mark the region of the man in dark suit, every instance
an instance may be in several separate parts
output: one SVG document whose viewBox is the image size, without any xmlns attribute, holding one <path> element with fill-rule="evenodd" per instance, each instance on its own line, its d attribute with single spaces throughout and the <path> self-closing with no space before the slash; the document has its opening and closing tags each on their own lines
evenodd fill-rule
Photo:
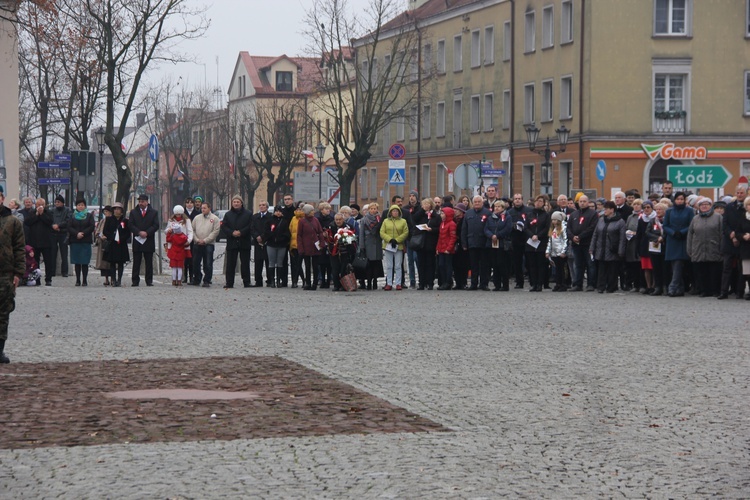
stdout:
<svg viewBox="0 0 750 500">
<path fill-rule="evenodd" d="M 137 287 L 140 281 L 140 267 L 142 258 L 145 258 L 145 281 L 147 286 L 153 286 L 153 255 L 155 251 L 155 234 L 159 229 L 158 212 L 149 205 L 149 199 L 147 195 L 141 194 L 138 198 L 138 206 L 131 211 L 129 215 L 129 225 L 133 235 L 133 240 L 132 247 L 133 253 L 132 286 Z"/>
<path fill-rule="evenodd" d="M 269 206 L 267 201 L 261 201 L 259 204 L 259 212 L 252 215 L 251 234 L 252 242 L 254 250 L 254 267 L 255 287 L 263 287 L 263 268 L 266 267 L 266 274 L 268 278 L 268 260 L 264 237 L 271 224 L 272 216 L 268 210 Z M 270 285 L 270 280 L 267 280 L 265 284 Z"/>
</svg>

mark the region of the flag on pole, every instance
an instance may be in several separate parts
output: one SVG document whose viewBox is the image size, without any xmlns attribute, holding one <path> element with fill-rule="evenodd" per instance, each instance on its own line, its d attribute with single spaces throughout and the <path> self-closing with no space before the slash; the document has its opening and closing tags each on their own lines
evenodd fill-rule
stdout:
<svg viewBox="0 0 750 500">
<path fill-rule="evenodd" d="M 311 151 L 307 150 L 303 150 L 302 153 L 305 157 L 307 159 L 313 159 L 314 157 L 314 153 Z"/>
<path fill-rule="evenodd" d="M 556 152 L 552 151 L 554 152 L 551 152 L 551 156 L 552 158 L 556 158 L 557 156 Z"/>
</svg>

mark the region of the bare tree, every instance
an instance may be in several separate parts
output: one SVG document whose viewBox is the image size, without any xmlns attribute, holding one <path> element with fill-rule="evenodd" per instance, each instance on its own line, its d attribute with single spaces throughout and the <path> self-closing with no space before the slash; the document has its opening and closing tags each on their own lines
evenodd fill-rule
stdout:
<svg viewBox="0 0 750 500">
<path fill-rule="evenodd" d="M 126 2 L 115 0 L 85 0 L 85 14 L 93 19 L 93 28 L 86 39 L 97 48 L 97 59 L 103 70 L 106 101 L 105 114 L 105 142 L 110 151 L 117 166 L 118 185 L 116 199 L 123 203 L 127 202 L 132 184 L 132 173 L 127 167 L 124 153 L 120 147 L 131 114 L 135 106 L 141 82 L 147 69 L 155 63 L 162 61 L 181 61 L 189 59 L 175 52 L 176 46 L 182 40 L 200 37 L 210 25 L 202 9 L 189 9 L 187 0 L 130 0 Z M 80 5 L 80 0 L 66 0 L 66 5 Z"/>
<path fill-rule="evenodd" d="M 263 172 L 273 168 L 274 158 L 274 151 L 270 146 L 259 148 L 256 143 L 255 124 L 255 117 L 246 112 L 233 111 L 229 118 L 229 135 L 234 138 L 233 149 L 235 153 L 235 175 L 239 177 L 240 194 L 243 198 L 247 196 L 248 206 L 253 207 L 255 194 L 263 179 Z"/>
<path fill-rule="evenodd" d="M 331 144 L 338 173 L 342 200 L 349 200 L 352 185 L 358 170 L 364 167 L 371 156 L 371 147 L 375 144 L 378 133 L 395 119 L 416 118 L 413 107 L 417 106 L 419 87 L 425 83 L 425 77 L 418 80 L 413 75 L 419 61 L 419 47 L 422 34 L 413 21 L 403 15 L 393 20 L 403 3 L 399 0 L 370 0 L 369 6 L 359 16 L 349 13 L 347 0 L 314 0 L 313 5 L 307 13 L 307 26 L 311 27 L 306 33 L 310 52 L 321 58 L 320 71 L 321 90 L 316 99 L 311 100 L 310 120 L 317 123 L 316 116 L 326 115 L 332 122 L 330 129 L 317 130 Z"/>
</svg>

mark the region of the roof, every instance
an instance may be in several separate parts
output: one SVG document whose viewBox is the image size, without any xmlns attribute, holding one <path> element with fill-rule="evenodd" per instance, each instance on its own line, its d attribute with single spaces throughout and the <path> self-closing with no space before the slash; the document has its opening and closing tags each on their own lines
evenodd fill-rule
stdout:
<svg viewBox="0 0 750 500">
<path fill-rule="evenodd" d="M 483 0 L 429 0 L 421 6 L 413 10 L 404 11 L 383 25 L 382 30 L 385 31 L 399 27 L 417 21 L 426 19 L 436 15 L 448 12 L 472 4 L 481 2 Z"/>
<path fill-rule="evenodd" d="M 314 84 L 318 79 L 320 74 L 319 67 L 319 60 L 315 58 L 310 58 L 290 57 L 286 55 L 276 56 L 261 56 L 251 55 L 246 51 L 241 51 L 239 57 L 249 76 L 251 85 L 255 90 L 255 94 L 263 94 L 276 93 L 275 86 L 268 79 L 265 74 L 275 63 L 286 60 L 296 65 L 298 70 L 297 76 L 298 86 L 296 90 L 297 93 L 306 93 L 314 90 Z"/>
</svg>

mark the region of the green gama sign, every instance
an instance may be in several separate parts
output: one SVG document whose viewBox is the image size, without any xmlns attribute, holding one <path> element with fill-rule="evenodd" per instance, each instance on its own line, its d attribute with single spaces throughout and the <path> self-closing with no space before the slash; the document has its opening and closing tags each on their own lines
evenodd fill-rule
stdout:
<svg viewBox="0 0 750 500">
<path fill-rule="evenodd" d="M 684 188 L 723 188 L 733 175 L 722 165 L 669 165 L 667 168 L 667 179 L 673 183 L 675 187 Z"/>
</svg>

